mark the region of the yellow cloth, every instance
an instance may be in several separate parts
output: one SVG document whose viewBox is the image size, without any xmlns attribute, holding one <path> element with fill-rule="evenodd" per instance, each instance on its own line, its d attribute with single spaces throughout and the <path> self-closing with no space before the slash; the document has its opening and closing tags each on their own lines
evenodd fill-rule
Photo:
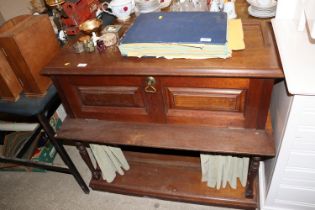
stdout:
<svg viewBox="0 0 315 210">
<path fill-rule="evenodd" d="M 241 19 L 230 19 L 232 20 L 228 20 L 228 48 L 231 50 L 241 50 L 245 49 L 244 36 L 242 24 Z"/>
</svg>

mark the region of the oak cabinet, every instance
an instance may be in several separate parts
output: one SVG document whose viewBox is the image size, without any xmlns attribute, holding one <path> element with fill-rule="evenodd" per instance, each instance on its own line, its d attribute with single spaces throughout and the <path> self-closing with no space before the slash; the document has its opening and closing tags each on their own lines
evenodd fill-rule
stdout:
<svg viewBox="0 0 315 210">
<path fill-rule="evenodd" d="M 78 118 L 93 118 L 105 120 L 161 123 L 201 124 L 218 127 L 264 128 L 270 99 L 270 90 L 273 84 L 271 80 L 243 78 L 189 77 L 179 76 L 178 77 L 156 76 L 68 76 L 58 78 L 58 82 L 64 93 L 67 97 L 65 99 L 71 108 L 71 113 Z M 152 78 L 155 82 L 151 87 L 148 83 L 148 78 Z M 152 88 L 152 90 L 146 90 L 146 88 Z M 262 109 L 263 105 L 267 107 Z M 252 123 L 254 118 L 256 122 Z"/>
<path fill-rule="evenodd" d="M 90 185 L 93 189 L 133 195 L 150 196 L 174 200 L 249 209 L 256 209 L 258 201 L 258 193 L 257 176 L 259 161 L 264 158 L 272 157 L 275 153 L 273 138 L 265 129 L 274 80 L 284 78 L 270 24 L 264 22 L 249 20 L 243 22 L 246 50 L 233 52 L 232 59 L 205 59 L 201 60 L 149 58 L 129 58 L 121 56 L 117 47 L 107 49 L 105 53 L 91 53 L 75 54 L 69 46 L 62 49 L 54 59 L 45 67 L 44 74 L 50 76 L 56 87 L 68 115 L 56 137 L 65 140 L 75 141 L 82 156 L 92 173 Z M 212 189 L 201 182 L 201 173 L 199 156 L 200 152 L 251 157 L 247 186 L 240 186 L 235 190 L 228 187 L 220 190 Z M 99 171 L 91 162 L 85 147 L 86 143 L 120 145 L 124 150 L 131 167 L 125 176 L 119 177 L 112 183 L 101 180 Z M 125 22 L 122 28 L 127 29 L 131 23 Z M 83 68 L 80 64 L 85 64 Z"/>
</svg>

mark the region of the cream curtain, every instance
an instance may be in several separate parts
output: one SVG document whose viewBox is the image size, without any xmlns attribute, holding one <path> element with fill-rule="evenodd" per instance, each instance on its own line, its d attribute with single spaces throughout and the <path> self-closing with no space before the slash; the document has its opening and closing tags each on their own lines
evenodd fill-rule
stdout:
<svg viewBox="0 0 315 210">
<path fill-rule="evenodd" d="M 94 157 L 100 168 L 102 173 L 102 178 L 108 182 L 111 183 L 115 178 L 117 173 L 120 175 L 124 175 L 124 170 L 129 170 L 130 167 L 121 149 L 117 147 L 108 146 L 104 145 L 90 144 L 90 147 Z"/>
<path fill-rule="evenodd" d="M 237 179 L 238 177 L 243 187 L 246 186 L 248 170 L 249 162 L 249 158 L 241 158 L 229 156 L 215 155 L 204 154 L 200 154 L 202 174 L 202 181 L 207 183 L 209 187 L 218 189 L 224 188 L 229 184 L 231 188 L 236 189 L 237 187 Z"/>
<path fill-rule="evenodd" d="M 218 189 L 224 188 L 229 184 L 232 189 L 237 189 L 237 179 L 239 179 L 242 186 L 245 187 L 246 185 L 248 172 L 249 162 L 249 158 L 243 158 L 228 156 L 218 155 L 200 154 L 201 165 L 202 175 L 202 182 L 206 182 L 209 187 Z M 120 175 L 124 175 L 124 170 L 129 170 L 130 167 L 121 149 L 117 147 L 108 146 L 104 145 L 90 144 L 90 147 L 95 158 L 101 170 L 103 179 L 110 183 L 115 179 L 117 173 Z"/>
</svg>

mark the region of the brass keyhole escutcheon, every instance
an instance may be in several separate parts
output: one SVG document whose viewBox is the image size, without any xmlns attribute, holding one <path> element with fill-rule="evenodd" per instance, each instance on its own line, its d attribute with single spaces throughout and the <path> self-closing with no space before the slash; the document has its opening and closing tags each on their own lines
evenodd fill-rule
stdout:
<svg viewBox="0 0 315 210">
<path fill-rule="evenodd" d="M 156 92 L 156 88 L 154 86 L 156 83 L 156 81 L 154 77 L 150 76 L 146 78 L 146 83 L 145 92 L 148 93 L 154 93 Z"/>
</svg>

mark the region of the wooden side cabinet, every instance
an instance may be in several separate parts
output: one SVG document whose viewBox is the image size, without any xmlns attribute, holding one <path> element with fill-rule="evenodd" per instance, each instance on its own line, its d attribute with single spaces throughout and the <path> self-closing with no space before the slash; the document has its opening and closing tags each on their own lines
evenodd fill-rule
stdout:
<svg viewBox="0 0 315 210">
<path fill-rule="evenodd" d="M 43 68 L 56 54 L 59 49 L 59 44 L 47 15 L 20 15 L 9 20 L 0 26 L 0 49 L 3 53 L 8 61 L 24 92 L 27 96 L 36 97 L 45 95 L 48 88 L 51 84 L 51 80 L 50 79 L 39 74 Z"/>
<path fill-rule="evenodd" d="M 80 153 L 92 172 L 92 178 L 90 185 L 93 189 L 128 194 L 159 197 L 165 199 L 249 209 L 255 209 L 257 205 L 257 173 L 260 160 L 275 155 L 273 138 L 265 131 L 265 127 L 273 84 L 276 78 L 282 79 L 283 75 L 270 25 L 256 21 L 243 21 L 244 27 L 246 50 L 233 52 L 233 58 L 225 59 L 190 60 L 182 59 L 127 58 L 120 55 L 118 48 L 109 48 L 104 54 L 92 53 L 75 54 L 70 47 L 65 47 L 44 70 L 44 74 L 50 76 L 57 88 L 68 115 L 61 128 L 57 133 L 57 138 L 75 141 Z M 200 152 L 251 157 L 247 187 L 243 187 L 239 184 L 236 191 L 228 187 L 220 190 L 210 188 L 201 182 L 201 173 L 199 156 Z M 99 168 L 94 168 L 86 152 L 85 143 L 92 143 L 118 145 L 122 147 L 131 166 L 125 176 L 118 177 L 110 184 L 101 179 Z M 80 63 L 88 64 L 83 68 L 76 66 Z"/>
<path fill-rule="evenodd" d="M 215 127 L 229 127 L 252 128 L 264 129 L 270 100 L 270 96 L 273 84 L 273 79 L 228 78 L 179 76 L 92 76 L 67 76 L 58 76 L 58 84 L 67 97 L 65 99 L 71 108 L 71 116 L 78 118 L 92 118 L 105 120 L 143 122 L 162 123 L 175 124 L 173 123 L 190 124 L 202 124 Z M 154 81 L 151 85 L 151 80 Z"/>
<path fill-rule="evenodd" d="M 3 100 L 14 101 L 18 100 L 19 97 L 21 92 L 22 92 L 22 88 L 10 65 L 6 59 L 4 54 L 0 51 L 0 99 Z"/>
</svg>

